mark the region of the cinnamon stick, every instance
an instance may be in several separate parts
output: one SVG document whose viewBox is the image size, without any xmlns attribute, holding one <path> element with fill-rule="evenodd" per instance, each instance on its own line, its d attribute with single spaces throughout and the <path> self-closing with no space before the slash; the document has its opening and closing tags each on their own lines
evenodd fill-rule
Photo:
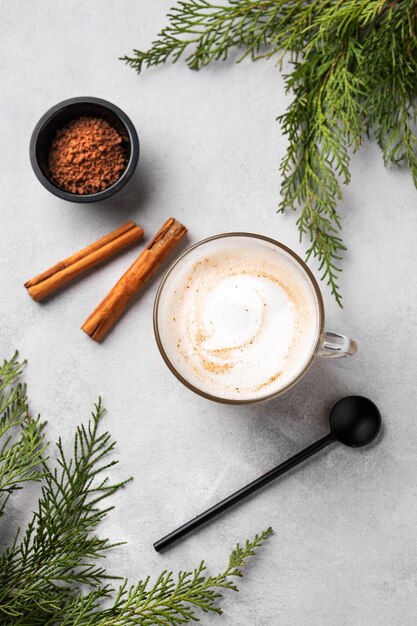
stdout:
<svg viewBox="0 0 417 626">
<path fill-rule="evenodd" d="M 188 230 L 179 222 L 173 218 L 169 218 L 163 226 L 148 244 L 145 249 L 83 324 L 82 328 L 94 341 L 101 341 L 123 313 L 134 294 L 138 292 L 171 252 L 175 248 Z"/>
<path fill-rule="evenodd" d="M 78 252 L 58 263 L 24 284 L 33 299 L 39 301 L 46 297 L 91 268 L 111 258 L 124 249 L 141 239 L 144 233 L 143 229 L 132 221 L 130 221 Z"/>
</svg>

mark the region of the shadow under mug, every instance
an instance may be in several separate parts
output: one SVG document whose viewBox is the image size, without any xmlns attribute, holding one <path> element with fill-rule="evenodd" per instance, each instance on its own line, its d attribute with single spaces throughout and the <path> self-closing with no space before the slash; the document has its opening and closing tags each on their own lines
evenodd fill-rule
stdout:
<svg viewBox="0 0 417 626">
<path fill-rule="evenodd" d="M 205 239 L 187 248 L 168 269 L 159 286 L 155 299 L 153 320 L 155 337 L 160 353 L 166 364 L 179 381 L 192 391 L 205 398 L 219 403 L 236 405 L 262 402 L 276 397 L 286 392 L 302 379 L 317 357 L 334 358 L 353 356 L 357 351 L 357 345 L 355 341 L 344 335 L 324 330 L 325 318 L 322 294 L 315 278 L 311 271 L 302 259 L 292 250 L 278 241 L 262 235 L 242 232 L 234 232 L 216 235 Z M 225 398 L 211 394 L 199 388 L 184 377 L 172 362 L 165 350 L 160 329 L 160 310 L 162 297 L 168 286 L 169 279 L 181 266 L 188 255 L 199 248 L 216 240 L 236 237 L 243 238 L 254 238 L 274 246 L 290 257 L 303 272 L 313 289 L 316 300 L 318 316 L 317 335 L 313 350 L 300 372 L 287 384 L 278 390 L 261 397 L 238 399 Z"/>
</svg>

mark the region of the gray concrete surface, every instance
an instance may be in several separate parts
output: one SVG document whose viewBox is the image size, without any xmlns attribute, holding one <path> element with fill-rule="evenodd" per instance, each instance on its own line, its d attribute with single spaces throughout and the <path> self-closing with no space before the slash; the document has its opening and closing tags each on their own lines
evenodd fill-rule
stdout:
<svg viewBox="0 0 417 626">
<path fill-rule="evenodd" d="M 212 404 L 184 389 L 163 365 L 152 336 L 152 308 L 157 282 L 153 282 L 103 344 L 98 346 L 79 330 L 83 321 L 138 253 L 132 250 L 40 305 L 32 302 L 22 285 L 26 279 L 131 218 L 143 225 L 149 237 L 171 213 L 190 227 L 189 242 L 226 230 L 247 230 L 271 235 L 302 253 L 293 215 L 276 216 L 280 180 L 278 166 L 286 146 L 275 118 L 287 105 L 283 82 L 273 62 L 216 65 L 196 74 L 181 64 L 138 76 L 117 58 L 135 47 L 146 48 L 162 25 L 171 0 L 79 1 L 4 1 L 0 2 L 1 102 L 0 355 L 9 356 L 16 347 L 29 362 L 26 373 L 33 410 L 48 420 L 48 436 L 69 442 L 75 425 L 88 416 L 97 394 L 102 394 L 108 413 L 105 424 L 117 439 L 120 462 L 115 476 L 135 475 L 135 481 L 113 499 L 117 506 L 103 526 L 105 535 L 129 541 L 107 560 L 113 571 L 135 578 L 167 568 L 189 568 L 205 557 L 213 573 L 225 562 L 230 547 L 271 524 L 276 534 L 248 569 L 238 595 L 228 594 L 223 618 L 202 615 L 202 624 L 277 626 L 411 626 L 416 623 L 417 559 L 416 352 L 415 312 L 417 303 L 416 263 L 417 194 L 407 170 L 384 169 L 376 144 L 368 142 L 352 162 L 352 179 L 340 208 L 348 247 L 341 282 L 345 307 L 341 311 L 324 288 L 328 328 L 355 336 L 361 349 L 352 361 L 318 362 L 303 381 L 284 397 L 260 406 L 241 408 Z M 63 98 L 89 94 L 111 100 L 125 110 L 137 126 L 143 151 L 135 177 L 120 195 L 101 204 L 86 206 L 66 203 L 48 193 L 31 173 L 27 147 L 33 126 L 44 111 Z M 161 556 L 153 552 L 152 541 L 325 433 L 327 412 L 334 401 L 347 392 L 368 395 L 380 405 L 384 421 L 383 437 L 371 449 L 353 450 L 335 446 L 208 527 Z M 37 491 L 33 489 L 29 497 L 11 502 L 8 519 L 11 526 L 30 512 Z"/>
</svg>

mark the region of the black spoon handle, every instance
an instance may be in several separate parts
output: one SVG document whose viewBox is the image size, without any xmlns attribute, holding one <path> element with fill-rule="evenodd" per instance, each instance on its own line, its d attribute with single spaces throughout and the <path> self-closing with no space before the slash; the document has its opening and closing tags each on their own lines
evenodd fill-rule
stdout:
<svg viewBox="0 0 417 626">
<path fill-rule="evenodd" d="M 329 434 L 287 460 L 215 505 L 196 517 L 189 521 L 161 539 L 154 543 L 155 550 L 159 552 L 167 547 L 187 534 L 239 502 L 256 491 L 321 450 L 334 441 L 336 441 L 331 433 Z"/>
</svg>

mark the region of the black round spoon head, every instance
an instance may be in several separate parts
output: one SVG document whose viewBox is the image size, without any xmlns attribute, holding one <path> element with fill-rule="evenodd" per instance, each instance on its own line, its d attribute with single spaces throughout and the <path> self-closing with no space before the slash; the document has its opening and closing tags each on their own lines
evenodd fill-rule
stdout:
<svg viewBox="0 0 417 626">
<path fill-rule="evenodd" d="M 381 425 L 381 416 L 379 411 L 375 404 L 370 400 L 361 396 L 348 396 L 339 400 L 332 408 L 329 418 L 331 434 L 340 442 L 351 447 L 359 447 L 364 446 L 372 442 L 379 433 Z"/>
</svg>

